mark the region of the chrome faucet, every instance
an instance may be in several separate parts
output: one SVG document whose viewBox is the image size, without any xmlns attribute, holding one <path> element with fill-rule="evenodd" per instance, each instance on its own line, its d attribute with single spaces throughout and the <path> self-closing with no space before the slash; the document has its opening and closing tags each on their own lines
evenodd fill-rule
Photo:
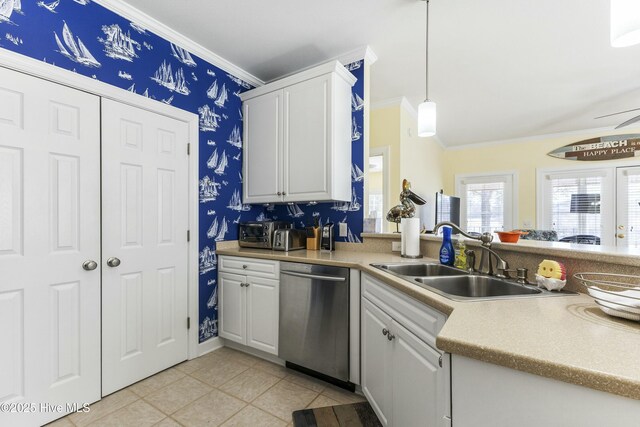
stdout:
<svg viewBox="0 0 640 427">
<path fill-rule="evenodd" d="M 433 230 L 434 235 L 442 226 L 449 226 L 459 232 L 464 236 L 471 239 L 477 240 L 481 242 L 481 250 L 480 262 L 478 272 L 506 279 L 509 269 L 508 263 L 499 256 L 496 252 L 491 249 L 491 243 L 493 239 L 493 235 L 487 232 L 483 233 L 479 236 L 474 236 L 469 234 L 463 230 L 457 225 L 451 222 L 445 221 L 436 224 Z M 495 267 L 497 274 L 494 270 L 494 264 L 492 261 L 492 256 L 496 258 Z M 487 264 L 486 270 L 482 270 L 485 264 Z M 474 268 L 473 263 L 470 269 Z"/>
</svg>

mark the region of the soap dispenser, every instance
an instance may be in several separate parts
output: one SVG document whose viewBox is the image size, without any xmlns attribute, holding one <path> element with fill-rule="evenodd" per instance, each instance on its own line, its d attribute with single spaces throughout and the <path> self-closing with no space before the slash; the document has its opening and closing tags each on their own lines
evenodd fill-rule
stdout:
<svg viewBox="0 0 640 427">
<path fill-rule="evenodd" d="M 453 245 L 451 236 L 452 232 L 452 228 L 447 226 L 442 227 L 443 231 L 443 238 L 442 245 L 440 249 L 440 264 L 446 265 L 453 266 L 455 261 L 455 250 Z"/>
</svg>

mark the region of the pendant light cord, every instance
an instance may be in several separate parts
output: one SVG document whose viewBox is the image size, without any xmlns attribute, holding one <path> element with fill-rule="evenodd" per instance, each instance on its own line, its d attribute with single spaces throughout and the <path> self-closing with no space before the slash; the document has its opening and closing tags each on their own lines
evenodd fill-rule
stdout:
<svg viewBox="0 0 640 427">
<path fill-rule="evenodd" d="M 429 79 L 429 60 L 428 62 L 429 54 L 429 0 L 426 0 L 426 18 L 425 41 L 425 73 L 425 101 L 429 100 L 428 94 L 429 86 L 428 87 Z"/>
</svg>

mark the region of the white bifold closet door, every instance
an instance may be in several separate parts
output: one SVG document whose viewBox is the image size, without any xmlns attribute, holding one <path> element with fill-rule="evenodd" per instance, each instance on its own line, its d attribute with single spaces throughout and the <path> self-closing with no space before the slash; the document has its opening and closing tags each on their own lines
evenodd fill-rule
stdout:
<svg viewBox="0 0 640 427">
<path fill-rule="evenodd" d="M 28 405 L 28 413 L 0 413 L 0 426 L 30 426 L 41 425 L 73 410 L 72 403 L 94 402 L 100 398 L 100 176 L 100 102 L 98 97 L 0 67 L 0 401 Z M 62 406 L 62 411 L 41 408 L 46 403 Z"/>
<path fill-rule="evenodd" d="M 188 157 L 187 153 L 188 125 L 183 122 L 103 98 L 102 105 L 102 238 L 103 247 L 102 322 L 102 394 L 106 395 L 187 359 L 187 303 Z"/>
</svg>

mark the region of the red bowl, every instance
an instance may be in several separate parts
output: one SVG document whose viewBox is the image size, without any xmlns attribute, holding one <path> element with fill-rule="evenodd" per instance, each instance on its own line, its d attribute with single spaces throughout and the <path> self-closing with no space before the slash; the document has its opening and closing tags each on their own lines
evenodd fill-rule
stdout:
<svg viewBox="0 0 640 427">
<path fill-rule="evenodd" d="M 505 243 L 517 243 L 521 235 L 526 234 L 528 234 L 527 233 L 519 231 L 496 231 L 500 240 L 500 242 Z"/>
</svg>

